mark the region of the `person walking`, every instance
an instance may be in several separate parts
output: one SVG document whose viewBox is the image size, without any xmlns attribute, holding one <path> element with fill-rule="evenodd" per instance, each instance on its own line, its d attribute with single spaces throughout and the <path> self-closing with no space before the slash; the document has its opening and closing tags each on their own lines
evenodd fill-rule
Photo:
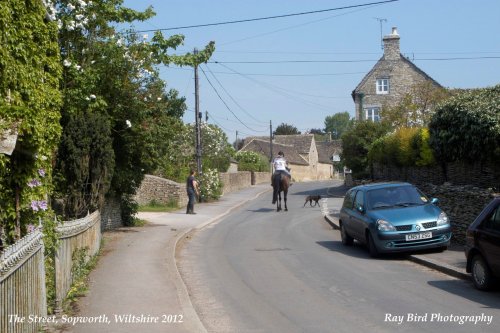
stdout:
<svg viewBox="0 0 500 333">
<path fill-rule="evenodd" d="M 194 204 L 196 199 L 195 195 L 199 197 L 199 188 L 198 183 L 195 178 L 195 170 L 191 169 L 190 174 L 187 179 L 186 186 L 187 193 L 188 197 L 188 202 L 187 207 L 186 214 L 196 214 L 194 211 Z"/>
</svg>

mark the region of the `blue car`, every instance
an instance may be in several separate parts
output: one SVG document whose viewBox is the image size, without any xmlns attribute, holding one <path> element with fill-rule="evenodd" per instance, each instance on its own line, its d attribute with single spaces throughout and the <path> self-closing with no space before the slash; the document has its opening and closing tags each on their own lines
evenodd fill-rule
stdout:
<svg viewBox="0 0 500 333">
<path fill-rule="evenodd" d="M 399 182 L 392 182 L 388 183 L 375 183 L 353 187 L 346 194 L 340 213 L 339 225 L 343 245 L 350 246 L 356 240 L 366 244 L 372 257 L 377 257 L 380 253 L 403 252 L 427 249 L 437 249 L 441 251 L 445 250 L 449 245 L 452 233 L 450 223 L 446 214 L 436 205 L 438 199 L 428 199 L 421 191 L 411 184 Z"/>
</svg>

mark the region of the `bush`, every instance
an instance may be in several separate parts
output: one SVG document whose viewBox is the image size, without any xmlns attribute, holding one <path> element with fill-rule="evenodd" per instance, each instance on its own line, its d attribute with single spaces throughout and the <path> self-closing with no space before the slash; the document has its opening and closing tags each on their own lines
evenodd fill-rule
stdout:
<svg viewBox="0 0 500 333">
<path fill-rule="evenodd" d="M 355 122 L 355 125 L 343 134 L 342 138 L 342 158 L 344 161 L 346 166 L 351 169 L 355 178 L 363 178 L 369 176 L 369 164 L 368 153 L 373 143 L 378 139 L 384 136 L 388 132 L 389 128 L 387 124 L 368 121 Z"/>
<path fill-rule="evenodd" d="M 199 177 L 200 185 L 200 194 L 203 200 L 208 201 L 215 200 L 219 199 L 222 194 L 222 184 L 220 180 L 219 174 L 217 170 L 208 169 Z"/>
<path fill-rule="evenodd" d="M 269 163 L 266 157 L 260 154 L 254 152 L 248 151 L 240 151 L 235 154 L 235 158 L 238 162 L 238 171 L 245 171 L 264 172 L 269 170 Z"/>
<path fill-rule="evenodd" d="M 400 128 L 395 132 L 378 139 L 373 143 L 368 154 L 370 163 L 376 163 L 384 165 L 395 165 L 399 167 L 424 166 L 430 165 L 434 163 L 434 156 L 429 144 L 429 131 L 424 128 Z"/>
<path fill-rule="evenodd" d="M 437 159 L 443 163 L 460 160 L 471 161 L 500 160 L 500 84 L 492 88 L 478 89 L 461 92 L 438 107 L 429 125 L 430 133 L 430 143 L 435 152 Z"/>
</svg>

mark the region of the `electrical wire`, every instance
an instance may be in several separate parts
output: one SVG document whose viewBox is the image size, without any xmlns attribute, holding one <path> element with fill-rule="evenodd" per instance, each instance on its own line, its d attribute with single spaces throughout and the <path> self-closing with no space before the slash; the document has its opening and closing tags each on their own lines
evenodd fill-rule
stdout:
<svg viewBox="0 0 500 333">
<path fill-rule="evenodd" d="M 225 106 L 238 121 L 243 125 L 250 130 L 254 132 L 259 132 L 261 131 L 257 130 L 251 128 L 242 121 L 236 115 L 231 109 L 221 96 L 206 74 L 202 68 L 200 67 L 201 70 L 208 82 L 215 92 L 216 94 Z"/>
<path fill-rule="evenodd" d="M 146 30 L 136 31 L 136 33 L 141 33 L 158 31 L 165 31 L 185 29 L 224 25 L 231 24 L 251 22 L 274 19 L 290 17 L 297 16 L 315 14 L 325 12 L 342 10 L 347 9 L 356 8 L 375 5 L 396 2 L 400 0 L 387 0 L 385 1 L 373 2 L 369 3 L 339 7 L 334 8 L 311 11 L 288 14 L 286 14 L 257 18 L 227 21 L 223 22 L 202 24 L 186 26 L 174 27 L 157 29 L 153 30 Z"/>
<path fill-rule="evenodd" d="M 258 122 L 259 123 L 267 123 L 257 119 L 243 108 L 229 93 L 224 87 L 211 70 L 207 65 L 206 67 L 216 81 L 223 90 L 235 104 L 236 105 L 246 114 L 251 118 Z"/>
</svg>

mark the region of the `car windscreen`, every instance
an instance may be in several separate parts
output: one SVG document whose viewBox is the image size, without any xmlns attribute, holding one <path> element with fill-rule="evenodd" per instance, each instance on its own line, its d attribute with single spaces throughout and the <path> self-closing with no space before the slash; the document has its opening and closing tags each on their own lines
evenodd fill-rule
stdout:
<svg viewBox="0 0 500 333">
<path fill-rule="evenodd" d="M 398 207 L 405 207 L 421 205 L 428 203 L 428 198 L 413 186 L 407 185 L 409 186 L 396 186 L 380 188 L 367 191 L 366 196 L 366 201 L 367 209 L 380 209 Z"/>
</svg>

